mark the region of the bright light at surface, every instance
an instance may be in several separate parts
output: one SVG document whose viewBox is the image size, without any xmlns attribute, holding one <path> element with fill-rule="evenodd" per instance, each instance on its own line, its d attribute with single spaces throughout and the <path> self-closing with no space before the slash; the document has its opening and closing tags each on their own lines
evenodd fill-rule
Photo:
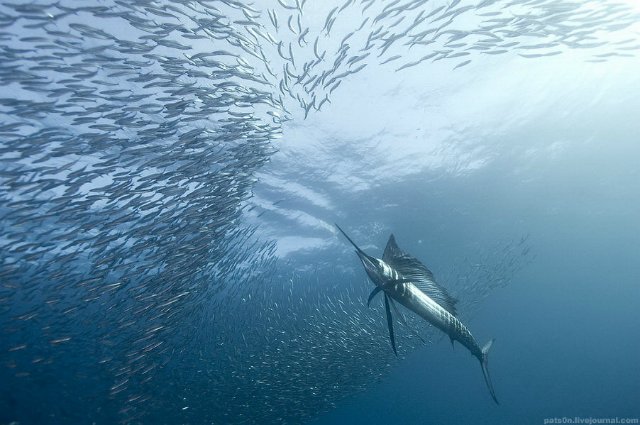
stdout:
<svg viewBox="0 0 640 425">
<path fill-rule="evenodd" d="M 627 3 L 636 10 L 639 11 L 640 11 L 640 1 L 638 0 L 625 0 L 626 4 Z"/>
</svg>

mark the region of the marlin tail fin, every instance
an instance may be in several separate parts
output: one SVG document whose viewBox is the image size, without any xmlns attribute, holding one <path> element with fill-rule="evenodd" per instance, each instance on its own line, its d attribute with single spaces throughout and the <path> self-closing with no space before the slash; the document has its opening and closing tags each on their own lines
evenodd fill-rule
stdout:
<svg viewBox="0 0 640 425">
<path fill-rule="evenodd" d="M 495 393 L 489 373 L 488 366 L 488 353 L 495 339 L 493 339 L 486 343 L 482 349 L 482 354 L 481 365 L 484 378 L 487 386 L 490 392 L 491 396 L 496 404 L 500 404 L 497 399 Z"/>
</svg>

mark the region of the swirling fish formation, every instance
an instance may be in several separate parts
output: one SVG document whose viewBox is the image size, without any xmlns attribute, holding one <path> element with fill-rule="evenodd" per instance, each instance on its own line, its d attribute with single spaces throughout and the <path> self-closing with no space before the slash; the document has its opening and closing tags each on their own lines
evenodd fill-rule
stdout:
<svg viewBox="0 0 640 425">
<path fill-rule="evenodd" d="M 231 0 L 126 1 L 114 0 L 87 2 L 33 0 L 0 2 L 0 344 L 1 420 L 58 421 L 145 421 L 155 417 L 165 422 L 195 420 L 195 412 L 213 423 L 296 422 L 325 410 L 346 394 L 361 389 L 382 372 L 389 359 L 378 354 L 386 343 L 381 325 L 361 305 L 362 294 L 347 283 L 335 293 L 313 287 L 310 276 L 292 279 L 296 286 L 273 286 L 289 274 L 274 256 L 274 241 L 260 240 L 241 218 L 259 170 L 275 150 L 285 122 L 329 106 L 332 93 L 369 66 L 390 66 L 399 72 L 424 63 L 447 60 L 457 69 L 485 55 L 514 54 L 533 58 L 583 48 L 592 62 L 637 54 L 638 39 L 615 39 L 615 35 L 638 21 L 638 13 L 620 1 L 522 1 L 348 0 L 341 4 L 283 0 L 253 4 Z M 349 371 L 360 377 L 345 384 L 341 376 Z M 472 284 L 480 294 L 487 281 Z"/>
</svg>

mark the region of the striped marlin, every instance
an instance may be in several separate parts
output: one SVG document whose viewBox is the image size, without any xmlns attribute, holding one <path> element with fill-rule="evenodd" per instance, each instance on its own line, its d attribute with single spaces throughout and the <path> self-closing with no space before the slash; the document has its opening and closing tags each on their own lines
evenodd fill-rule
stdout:
<svg viewBox="0 0 640 425">
<path fill-rule="evenodd" d="M 457 300 L 450 296 L 445 289 L 436 282 L 431 271 L 418 260 L 401 250 L 397 245 L 393 233 L 389 238 L 381 260 L 363 252 L 336 223 L 336 226 L 355 248 L 368 276 L 376 286 L 369 296 L 368 303 L 380 292 L 384 292 L 384 302 L 392 349 L 397 356 L 391 308 L 401 317 L 394 304 L 394 300 L 401 304 L 436 327 L 449 336 L 452 344 L 457 341 L 469 350 L 471 354 L 479 360 L 485 381 L 493 400 L 498 404 L 488 370 L 488 353 L 494 340 L 491 340 L 481 348 L 468 329 L 456 316 L 455 304 Z"/>
</svg>

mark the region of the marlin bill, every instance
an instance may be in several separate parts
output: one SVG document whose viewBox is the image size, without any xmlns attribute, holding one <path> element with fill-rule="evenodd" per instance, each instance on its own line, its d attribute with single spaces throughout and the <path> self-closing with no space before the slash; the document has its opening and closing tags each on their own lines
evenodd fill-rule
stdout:
<svg viewBox="0 0 640 425">
<path fill-rule="evenodd" d="M 456 316 L 456 300 L 441 286 L 436 282 L 431 271 L 418 260 L 400 249 L 397 244 L 392 233 L 389 238 L 381 260 L 367 254 L 357 246 L 345 232 L 336 224 L 336 226 L 355 248 L 368 276 L 376 286 L 369 296 L 368 303 L 379 293 L 383 293 L 387 320 L 392 348 L 397 355 L 394 332 L 392 310 L 402 319 L 401 313 L 397 310 L 394 302 L 398 302 L 430 323 L 449 336 L 452 344 L 457 341 L 469 350 L 471 354 L 479 360 L 484 378 L 492 398 L 498 404 L 488 370 L 488 353 L 494 340 L 491 340 L 481 348 L 465 325 Z"/>
</svg>

